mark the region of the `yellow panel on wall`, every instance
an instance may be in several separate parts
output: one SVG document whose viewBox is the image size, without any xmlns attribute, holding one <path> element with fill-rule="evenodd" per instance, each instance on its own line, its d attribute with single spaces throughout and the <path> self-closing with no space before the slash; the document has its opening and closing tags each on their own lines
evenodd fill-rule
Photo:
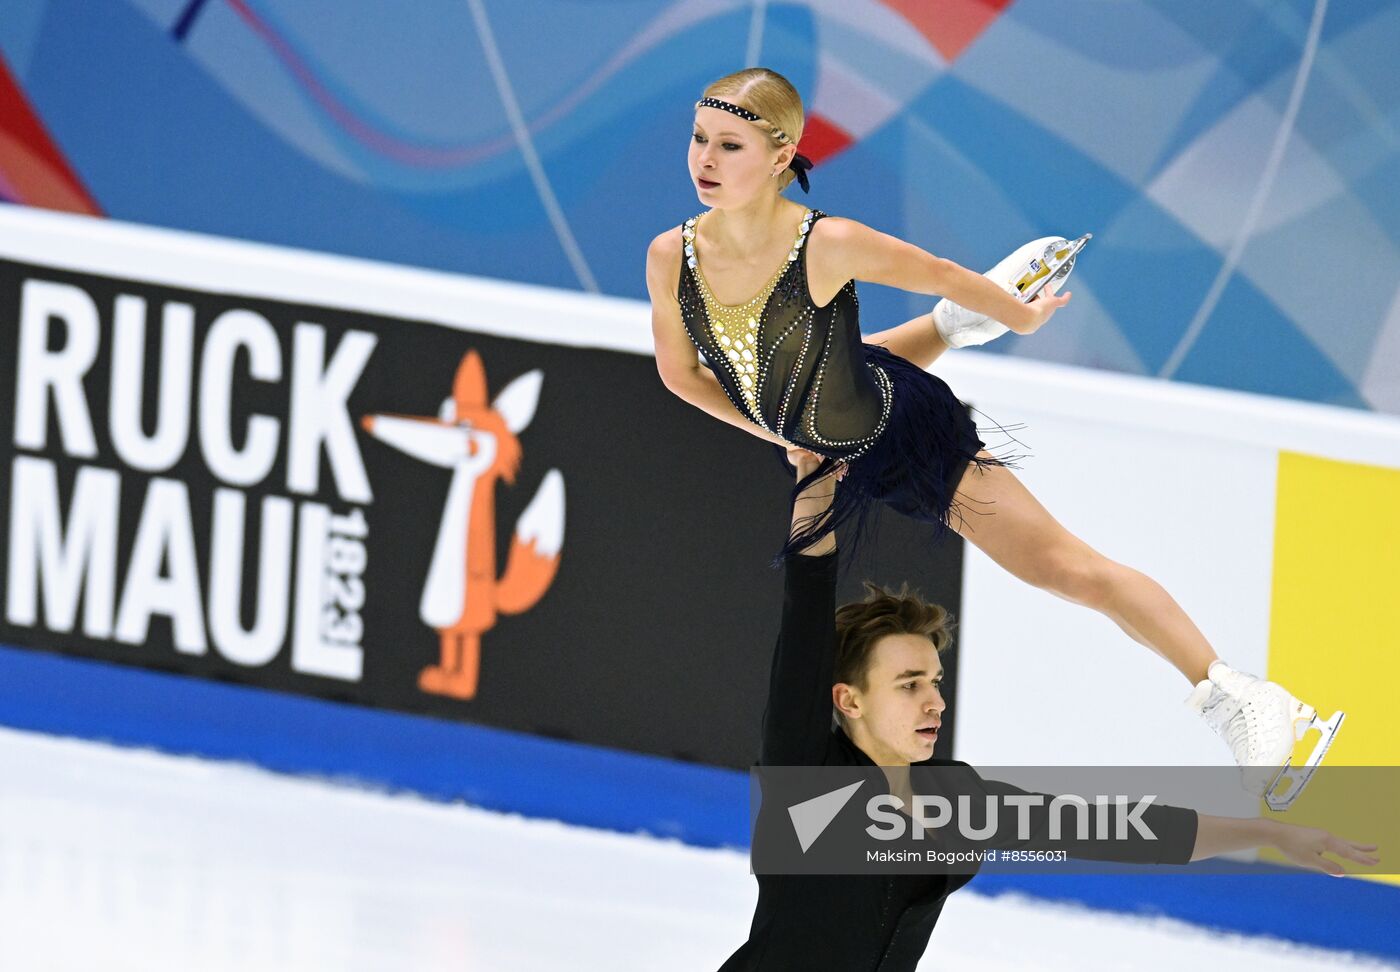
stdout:
<svg viewBox="0 0 1400 972">
<path fill-rule="evenodd" d="M 1279 453 L 1268 674 L 1326 718 L 1339 708 L 1348 714 L 1322 766 L 1400 766 L 1400 470 L 1335 461 L 1291 453 Z M 1375 816 L 1351 800 L 1327 798 L 1348 791 L 1356 795 L 1358 780 L 1352 772 L 1333 782 L 1324 772 L 1280 820 L 1325 827 L 1353 840 L 1374 840 Z M 1366 786 L 1380 786 L 1400 777 L 1399 768 L 1393 774 L 1365 773 Z M 1395 871 L 1400 847 L 1382 848 L 1382 870 Z M 1309 734 L 1294 758 L 1308 752 L 1317 735 Z M 1360 802 L 1375 808 L 1382 794 Z M 1400 884 L 1392 875 L 1381 880 Z"/>
</svg>

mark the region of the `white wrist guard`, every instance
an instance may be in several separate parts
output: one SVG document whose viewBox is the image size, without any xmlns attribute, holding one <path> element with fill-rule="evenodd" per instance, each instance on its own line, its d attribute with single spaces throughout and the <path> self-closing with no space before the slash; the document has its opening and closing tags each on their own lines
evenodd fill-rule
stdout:
<svg viewBox="0 0 1400 972">
<path fill-rule="evenodd" d="M 970 310 L 945 298 L 934 306 L 932 317 L 940 335 L 950 348 L 961 348 L 984 344 L 1006 333 L 1010 329 L 1000 322 Z"/>
</svg>

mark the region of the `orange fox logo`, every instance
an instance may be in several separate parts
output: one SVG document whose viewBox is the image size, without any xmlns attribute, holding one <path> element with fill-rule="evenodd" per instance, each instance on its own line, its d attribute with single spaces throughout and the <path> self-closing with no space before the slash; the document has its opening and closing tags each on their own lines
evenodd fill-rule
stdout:
<svg viewBox="0 0 1400 972">
<path fill-rule="evenodd" d="M 370 415 L 361 420 L 367 433 L 413 457 L 452 470 L 452 478 L 419 608 L 421 620 L 440 634 L 441 661 L 419 673 L 420 690 L 461 699 L 473 698 L 478 688 L 480 637 L 495 625 L 499 613 L 520 614 L 536 604 L 551 584 L 558 570 L 564 530 L 564 480 L 558 469 L 550 469 L 516 524 L 504 576 L 496 577 L 495 484 L 500 477 L 513 484 L 523 451 L 517 436 L 533 419 L 544 374 L 535 369 L 513 380 L 488 404 L 485 369 L 476 350 L 469 350 L 458 365 L 451 396 L 443 401 L 437 417 Z"/>
</svg>

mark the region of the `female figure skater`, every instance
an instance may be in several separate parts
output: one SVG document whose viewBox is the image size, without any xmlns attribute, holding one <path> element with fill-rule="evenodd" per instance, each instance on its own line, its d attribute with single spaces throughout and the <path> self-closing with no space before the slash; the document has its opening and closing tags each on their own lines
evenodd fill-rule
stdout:
<svg viewBox="0 0 1400 972">
<path fill-rule="evenodd" d="M 946 706 L 940 688 L 942 669 L 939 654 L 950 642 L 945 611 L 916 597 L 873 589 L 866 600 L 836 608 L 836 538 L 829 533 L 800 553 L 787 555 L 781 626 L 771 670 L 762 734 L 761 764 L 771 766 L 881 767 L 892 794 L 910 804 L 914 795 L 951 772 L 989 793 L 1024 793 L 978 775 L 964 763 L 932 757 Z M 947 897 L 972 879 L 969 873 L 772 874 L 756 868 L 759 894 L 748 940 L 722 965 L 721 972 L 768 970 L 873 969 L 889 972 L 916 969 Z M 1344 869 L 1327 854 L 1374 866 L 1376 846 L 1356 844 L 1316 828 L 1299 827 L 1272 820 L 1213 816 L 1178 807 L 1153 805 L 1142 815 L 1156 841 L 1091 840 L 1073 845 L 1069 856 L 1143 863 L 1180 864 L 1238 850 L 1273 845 L 1298 866 L 1340 876 Z M 788 454 L 800 477 L 792 518 L 794 532 L 830 512 L 831 486 L 813 475 L 821 462 L 816 455 L 794 448 Z M 865 798 L 846 805 L 859 817 Z M 1003 845 L 999 835 L 978 847 Z M 1035 832 L 1043 835 L 1044 821 L 1036 820 Z M 1107 833 L 1091 823 L 1090 833 Z"/>
<path fill-rule="evenodd" d="M 1327 722 L 1281 687 L 1227 667 L 1171 595 L 1149 577 L 1106 558 L 1061 527 L 1001 461 L 986 451 L 966 410 L 943 381 L 923 370 L 948 347 L 927 315 L 861 339 L 856 279 L 947 298 L 1025 334 L 1034 332 L 1071 298 L 1044 292 L 1024 304 L 981 275 L 852 220 L 828 216 L 785 199 L 780 193 L 795 177 L 806 189 L 809 162 L 795 151 L 804 126 L 801 99 L 785 77 L 766 69 L 752 67 L 711 83 L 697 103 L 688 158 L 689 172 L 707 212 L 657 236 L 648 249 L 647 270 L 658 371 L 669 390 L 715 417 L 782 447 L 799 446 L 824 458 L 814 477 L 843 479 L 828 516 L 801 524 L 783 552 L 805 550 L 844 523 L 858 528 L 877 502 L 910 516 L 951 527 L 1017 577 L 1068 600 L 1098 610 L 1178 669 L 1195 687 L 1187 702 L 1226 740 L 1241 767 L 1263 767 L 1244 774 L 1247 789 L 1271 794 L 1291 775 L 1295 799 L 1340 724 L 1340 713 Z M 1323 734 L 1305 767 L 1288 767 L 1295 741 L 1314 726 Z"/>
</svg>

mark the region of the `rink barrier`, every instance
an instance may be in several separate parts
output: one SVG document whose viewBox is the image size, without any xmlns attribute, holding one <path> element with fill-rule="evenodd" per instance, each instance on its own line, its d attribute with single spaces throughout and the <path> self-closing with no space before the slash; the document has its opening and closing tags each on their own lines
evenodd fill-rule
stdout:
<svg viewBox="0 0 1400 972">
<path fill-rule="evenodd" d="M 589 347 L 556 339 L 561 326 L 608 346 L 613 303 L 380 266 L 357 279 L 352 262 L 0 207 L 0 468 L 8 478 L 0 497 L 9 550 L 0 559 L 0 642 L 736 768 L 752 760 L 781 604 L 781 575 L 769 563 L 787 537 L 792 476 L 770 446 L 736 431 L 716 436 L 713 421 L 666 391 L 651 359 L 628 347 Z M 880 563 L 943 604 L 960 601 L 961 544 L 930 545 L 931 529 L 897 527 L 879 538 Z M 860 597 L 860 577 L 848 575 L 841 595 Z"/>
</svg>

